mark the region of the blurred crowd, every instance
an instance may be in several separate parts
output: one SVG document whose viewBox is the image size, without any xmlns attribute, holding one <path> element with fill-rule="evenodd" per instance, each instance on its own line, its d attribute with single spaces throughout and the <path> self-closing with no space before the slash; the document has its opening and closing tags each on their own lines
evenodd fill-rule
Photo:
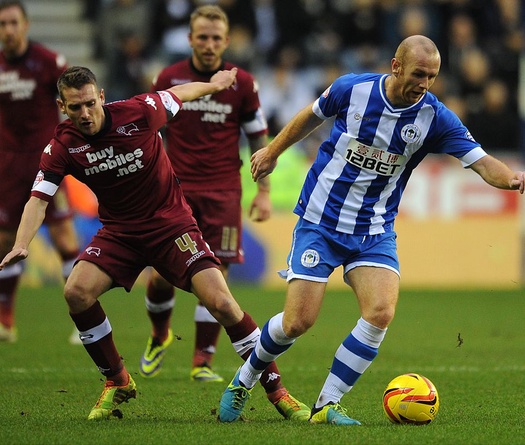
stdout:
<svg viewBox="0 0 525 445">
<path fill-rule="evenodd" d="M 191 54 L 187 39 L 189 16 L 195 7 L 207 3 L 219 4 L 229 15 L 231 44 L 224 58 L 252 72 L 259 81 L 261 103 L 269 121 L 273 136 L 298 110 L 316 98 L 336 77 L 347 72 L 389 72 L 391 59 L 399 42 L 408 35 L 423 34 L 433 39 L 441 50 L 442 68 L 432 91 L 462 119 L 476 139 L 490 152 L 501 150 L 515 152 L 522 146 L 518 108 L 518 80 L 520 54 L 525 50 L 525 7 L 520 0 L 210 0 L 85 0 L 85 17 L 95 25 L 94 53 L 107 66 L 106 85 L 110 99 L 121 99 L 149 89 L 152 77 L 164 66 Z"/>
</svg>

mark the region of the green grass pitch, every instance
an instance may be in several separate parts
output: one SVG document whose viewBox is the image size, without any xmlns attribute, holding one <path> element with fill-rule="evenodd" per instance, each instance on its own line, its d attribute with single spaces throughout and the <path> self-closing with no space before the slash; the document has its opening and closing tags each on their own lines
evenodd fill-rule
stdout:
<svg viewBox="0 0 525 445">
<path fill-rule="evenodd" d="M 114 290 L 100 298 L 112 325 L 116 344 L 138 386 L 138 398 L 122 406 L 123 419 L 93 423 L 85 420 L 102 389 L 101 377 L 82 347 L 67 343 L 72 327 L 60 287 L 26 288 L 20 290 L 17 305 L 19 340 L 14 344 L 0 344 L 0 443 L 4 445 L 19 444 L 250 444 L 525 444 L 525 331 L 524 326 L 525 296 L 522 290 L 402 290 L 396 316 L 376 359 L 354 388 L 342 401 L 351 416 L 363 422 L 361 427 L 340 427 L 292 423 L 284 420 L 267 400 L 261 387 L 255 388 L 245 410 L 246 421 L 222 425 L 216 420 L 220 396 L 226 384 L 201 384 L 190 381 L 189 375 L 194 335 L 193 313 L 196 298 L 179 291 L 173 319 L 173 328 L 177 338 L 167 354 L 162 372 L 156 378 L 147 380 L 138 376 L 138 364 L 150 330 L 144 306 L 144 288 L 137 287 L 128 295 L 122 290 Z M 327 374 L 335 350 L 355 324 L 358 314 L 355 299 L 351 291 L 328 290 L 318 322 L 278 362 L 285 384 L 293 395 L 310 405 L 314 402 Z M 418 372 L 430 378 L 436 386 L 442 402 L 436 421 L 426 426 L 402 426 L 389 423 L 382 411 L 381 400 L 384 387 L 394 376 L 408 372 Z M 231 289 L 242 307 L 251 313 L 260 326 L 283 307 L 284 291 L 236 286 Z M 232 377 L 240 362 L 223 332 L 219 344 L 214 368 L 228 380 Z"/>
</svg>

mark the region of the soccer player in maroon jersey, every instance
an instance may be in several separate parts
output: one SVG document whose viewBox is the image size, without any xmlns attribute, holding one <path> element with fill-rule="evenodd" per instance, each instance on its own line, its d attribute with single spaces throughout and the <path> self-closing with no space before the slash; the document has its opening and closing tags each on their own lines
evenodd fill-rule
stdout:
<svg viewBox="0 0 525 445">
<path fill-rule="evenodd" d="M 18 1 L 0 1 L 0 40 L 2 47 L 0 54 L 0 244 L 0 257 L 4 257 L 14 244 L 17 227 L 38 169 L 42 149 L 52 136 L 54 129 L 59 122 L 59 115 L 56 104 L 56 81 L 66 67 L 65 58 L 28 39 L 29 22 L 24 5 Z M 46 216 L 50 237 L 62 260 L 62 275 L 67 278 L 79 252 L 79 248 L 65 189 L 61 188 L 50 203 Z M 23 269 L 20 263 L 0 271 L 0 341 L 13 342 L 18 338 L 15 324 L 15 295 Z"/>
<path fill-rule="evenodd" d="M 246 134 L 252 153 L 263 147 L 267 141 L 267 124 L 260 106 L 256 83 L 251 74 L 237 67 L 237 78 L 235 87 L 216 94 L 185 103 L 177 119 L 169 122 L 166 131 L 166 148 L 173 167 L 181 182 L 185 197 L 189 204 L 206 241 L 220 261 L 222 274 L 227 278 L 230 263 L 243 262 L 242 239 L 241 190 L 239 143 L 241 129 Z M 219 6 L 206 5 L 197 8 L 191 15 L 190 24 L 189 43 L 193 51 L 191 57 L 169 66 L 162 70 L 153 83 L 152 91 L 161 90 L 192 81 L 209 81 L 212 75 L 220 69 L 231 69 L 234 65 L 223 60 L 222 56 L 229 43 L 229 23 L 227 15 Z M 154 270 L 147 286 L 146 305 L 152 325 L 152 333 L 140 364 L 140 374 L 145 377 L 154 377 L 160 370 L 166 350 L 174 338 L 169 324 L 175 296 L 173 287 Z M 196 334 L 191 376 L 193 380 L 205 382 L 222 382 L 223 378 L 210 369 L 221 329 L 218 323 L 202 304 L 198 304 L 195 311 Z M 264 221 L 270 217 L 269 181 L 266 177 L 258 183 L 258 190 L 248 213 L 257 221 Z"/>
<path fill-rule="evenodd" d="M 176 118 L 169 122 L 166 129 L 166 149 L 173 168 L 180 179 L 184 195 L 203 234 L 204 238 L 221 262 L 220 269 L 226 280 L 229 264 L 243 262 L 241 242 L 242 226 L 239 139 L 243 130 L 253 153 L 267 144 L 267 124 L 260 106 L 256 83 L 251 74 L 235 66 L 237 70 L 236 84 L 232 88 L 185 103 Z M 229 21 L 224 11 L 216 5 L 206 5 L 196 8 L 190 19 L 189 43 L 192 49 L 192 57 L 169 66 L 162 71 L 153 82 L 153 91 L 162 90 L 196 81 L 207 82 L 218 70 L 235 68 L 233 64 L 223 61 L 222 56 L 229 43 Z M 153 330 L 140 364 L 140 374 L 145 377 L 152 377 L 158 374 L 167 348 L 174 338 L 170 326 L 170 320 L 175 298 L 173 286 L 154 270 L 147 286 L 146 305 Z M 201 301 L 195 310 L 196 336 L 191 375 L 192 380 L 207 382 L 219 382 L 224 380 L 210 368 L 221 326 Z M 261 380 L 268 398 L 286 419 L 308 420 L 309 408 L 292 397 L 282 385 L 278 368 L 273 366 Z M 271 209 L 269 179 L 265 178 L 258 182 L 258 190 L 249 209 L 249 215 L 257 221 L 269 219 Z"/>
<path fill-rule="evenodd" d="M 204 95 L 217 93 L 234 85 L 237 69 L 219 71 L 207 82 L 194 82 L 104 105 L 104 90 L 98 87 L 94 74 L 85 67 L 70 67 L 58 79 L 59 109 L 70 118 L 58 125 L 51 140 L 42 153 L 39 171 L 23 213 L 13 248 L 0 263 L 0 270 L 27 258 L 29 245 L 43 221 L 46 208 L 64 177 L 69 174 L 87 185 L 96 195 L 99 205 L 99 218 L 103 225 L 80 256 L 65 285 L 64 292 L 70 315 L 79 331 L 83 346 L 106 379 L 103 391 L 87 419 L 100 420 L 122 415 L 117 405 L 136 396 L 136 385 L 126 369 L 113 341 L 111 324 L 97 298 L 113 287 L 122 287 L 129 291 L 140 273 L 147 265 L 156 268 L 172 285 L 195 294 L 225 328 L 236 351 L 242 357 L 247 357 L 261 332 L 253 319 L 241 309 L 231 294 L 219 269 L 220 262 L 205 242 L 183 194 L 177 178 L 164 149 L 159 129 L 181 110 L 182 103 Z"/>
</svg>

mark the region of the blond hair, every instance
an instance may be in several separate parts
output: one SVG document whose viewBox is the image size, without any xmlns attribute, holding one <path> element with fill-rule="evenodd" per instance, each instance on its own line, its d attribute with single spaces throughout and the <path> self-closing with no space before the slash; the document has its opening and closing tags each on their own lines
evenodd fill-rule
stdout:
<svg viewBox="0 0 525 445">
<path fill-rule="evenodd" d="M 194 10 L 190 17 L 190 32 L 193 32 L 193 24 L 199 17 L 203 17 L 209 20 L 213 21 L 218 20 L 224 22 L 226 25 L 227 32 L 229 29 L 229 21 L 228 17 L 222 8 L 216 5 L 204 5 L 199 7 Z"/>
</svg>

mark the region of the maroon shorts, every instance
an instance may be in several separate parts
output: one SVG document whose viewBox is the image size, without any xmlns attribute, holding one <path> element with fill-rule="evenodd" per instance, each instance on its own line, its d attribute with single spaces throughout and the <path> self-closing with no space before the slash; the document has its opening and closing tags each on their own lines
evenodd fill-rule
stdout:
<svg viewBox="0 0 525 445">
<path fill-rule="evenodd" d="M 146 266 L 152 266 L 167 280 L 174 286 L 186 291 L 191 291 L 191 279 L 197 272 L 211 267 L 218 268 L 221 263 L 210 250 L 196 224 L 190 224 L 182 230 L 175 231 L 171 226 L 160 227 L 156 230 L 131 234 L 127 233 L 119 233 L 109 230 L 105 227 L 101 228 L 83 252 L 79 255 L 79 260 L 84 260 L 95 264 L 107 273 L 113 280 L 113 287 L 123 287 L 129 292 L 138 276 Z"/>
<path fill-rule="evenodd" d="M 244 259 L 242 247 L 242 225 L 241 190 L 225 191 L 185 191 L 183 186 L 184 195 L 193 212 L 194 216 L 206 242 L 208 243 L 215 255 L 220 259 L 222 263 L 242 263 Z"/>
<path fill-rule="evenodd" d="M 38 169 L 38 165 L 40 157 L 40 153 L 37 154 L 35 163 L 35 154 L 31 153 L 18 153 L 2 152 L 0 166 L 0 229 L 9 230 L 17 230 L 25 205 L 30 197 L 30 192 L 34 182 Z M 67 195 L 67 189 L 65 183 L 63 183 L 49 204 L 46 213 L 45 223 L 49 224 L 58 221 L 71 218 L 73 213 L 70 207 Z"/>
</svg>

